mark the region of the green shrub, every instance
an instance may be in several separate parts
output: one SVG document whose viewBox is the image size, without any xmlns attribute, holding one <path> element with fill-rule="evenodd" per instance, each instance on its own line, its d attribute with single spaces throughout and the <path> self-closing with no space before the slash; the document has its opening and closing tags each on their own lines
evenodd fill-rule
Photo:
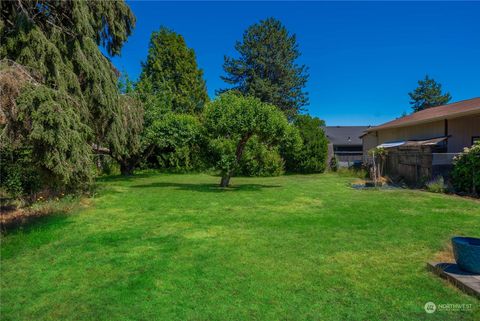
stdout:
<svg viewBox="0 0 480 321">
<path fill-rule="evenodd" d="M 426 188 L 429 192 L 438 193 L 443 193 L 446 191 L 446 187 L 444 182 L 444 178 L 441 176 L 437 176 L 436 178 L 426 183 Z"/>
<path fill-rule="evenodd" d="M 146 144 L 153 148 L 153 156 L 146 160 L 156 167 L 165 168 L 177 171 L 187 171 L 201 168 L 203 165 L 200 148 L 201 140 L 201 126 L 198 117 L 194 115 L 184 114 L 179 114 L 170 112 L 153 120 L 144 133 Z"/>
<path fill-rule="evenodd" d="M 120 171 L 120 167 L 118 163 L 118 162 L 108 155 L 104 155 L 102 154 L 100 155 L 95 155 L 94 159 L 96 164 L 100 164 L 100 168 L 99 169 L 97 165 L 97 170 L 99 175 L 117 175 L 121 174 Z"/>
<path fill-rule="evenodd" d="M 13 198 L 19 198 L 24 193 L 21 178 L 20 172 L 17 170 L 13 170 L 12 166 L 7 174 L 5 179 L 4 186 L 6 190 L 10 195 Z"/>
<path fill-rule="evenodd" d="M 328 149 L 328 141 L 321 126 L 325 123 L 318 118 L 307 115 L 299 115 L 295 117 L 293 124 L 296 131 L 292 130 L 290 136 L 286 142 L 286 146 L 282 146 L 282 156 L 285 160 L 287 171 L 293 172 L 310 173 L 317 173 L 324 172 L 326 168 L 326 164 Z M 296 136 L 301 140 L 298 143 Z"/>
<path fill-rule="evenodd" d="M 46 182 L 49 177 L 42 177 L 33 163 L 31 150 L 26 148 L 22 149 L 15 149 L 8 145 L 3 145 L 0 149 L 0 186 L 6 190 L 11 198 L 17 199 L 34 194 L 40 190 L 43 185 L 47 185 Z"/>
<path fill-rule="evenodd" d="M 452 184 L 457 192 L 461 192 L 475 194 L 480 194 L 480 141 L 478 141 L 470 148 L 465 148 L 463 153 L 454 158 L 454 167 L 452 173 Z"/>
</svg>

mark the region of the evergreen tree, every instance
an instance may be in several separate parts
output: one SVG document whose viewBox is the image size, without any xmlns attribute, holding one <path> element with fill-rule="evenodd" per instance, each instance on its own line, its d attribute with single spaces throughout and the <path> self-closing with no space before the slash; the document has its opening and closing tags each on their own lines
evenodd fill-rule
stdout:
<svg viewBox="0 0 480 321">
<path fill-rule="evenodd" d="M 418 87 L 411 92 L 409 94 L 411 100 L 410 103 L 412 105 L 412 109 L 416 112 L 429 108 L 446 104 L 450 101 L 452 97 L 448 92 L 444 93 L 442 91 L 442 86 L 433 79 L 426 75 L 424 79 L 418 81 Z"/>
<path fill-rule="evenodd" d="M 158 96 L 160 100 L 166 105 L 164 109 L 180 113 L 199 113 L 208 100 L 208 96 L 202 70 L 198 68 L 194 51 L 186 46 L 184 38 L 180 35 L 169 29 L 163 27 L 157 32 L 153 32 L 150 40 L 148 56 L 146 61 L 143 65 L 143 69 L 140 77 L 139 88 L 143 90 L 145 94 Z"/>
<path fill-rule="evenodd" d="M 133 92 L 129 92 L 127 87 L 127 92 L 120 97 L 119 102 L 119 115 L 115 119 L 110 135 L 120 137 L 120 142 L 121 146 L 125 146 L 125 148 L 118 149 L 113 146 L 110 146 L 109 151 L 110 156 L 120 165 L 120 171 L 122 175 L 132 175 L 135 167 L 139 161 L 139 155 L 143 148 L 141 139 L 141 135 L 143 130 L 144 118 L 143 106 L 139 100 L 136 97 Z M 108 140 L 113 142 L 113 139 Z"/>
<path fill-rule="evenodd" d="M 233 87 L 219 91 L 236 90 L 245 95 L 252 95 L 267 103 L 275 105 L 289 117 L 296 115 L 308 102 L 307 93 L 303 91 L 308 78 L 307 68 L 303 65 L 298 65 L 295 61 L 300 55 L 295 35 L 291 35 L 279 20 L 269 18 L 251 26 L 244 32 L 242 42 L 237 42 L 235 48 L 239 55 L 239 58 L 225 57 L 223 67 L 226 75 L 221 78 Z"/>
<path fill-rule="evenodd" d="M 40 83 L 35 74 L 31 73 L 25 68 L 12 62 L 1 60 L 0 65 L 0 101 L 2 113 L 0 149 L 2 170 L 6 170 L 7 175 L 1 177 L 1 185 L 6 187 L 13 197 L 19 197 L 25 194 L 32 194 L 43 188 L 47 187 L 52 190 L 57 190 L 66 187 L 82 187 L 88 185 L 92 176 L 91 167 L 92 148 L 87 144 L 87 140 L 91 135 L 91 129 L 83 123 L 77 109 L 79 103 L 64 92 L 53 89 Z"/>
<path fill-rule="evenodd" d="M 7 88 L 16 95 L 9 96 L 9 104 L 0 106 L 5 117 L 2 127 L 2 137 L 17 138 L 2 142 L 2 152 L 7 149 L 14 154 L 26 149 L 33 155 L 29 162 L 36 172 L 43 172 L 50 182 L 56 182 L 56 186 L 75 186 L 91 177 L 92 144 L 111 146 L 118 153 L 130 146 L 124 144 L 126 132 L 118 125 L 122 110 L 117 83 L 117 73 L 109 60 L 99 51 L 99 45 L 103 46 L 109 55 L 117 55 L 134 27 L 135 19 L 129 7 L 122 1 L 40 1 L 18 0 L 0 2 L 0 56 L 3 60 L 2 76 L 10 80 L 2 83 L 2 89 Z"/>
<path fill-rule="evenodd" d="M 173 168 L 179 170 L 187 170 L 197 167 L 200 162 L 198 156 L 198 144 L 200 128 L 198 117 L 208 99 L 205 83 L 202 70 L 198 68 L 193 50 L 187 47 L 182 35 L 163 27 L 157 32 L 152 33 L 147 60 L 144 64 L 139 81 L 134 89 L 144 104 L 145 114 L 144 130 L 142 136 L 144 150 L 142 156 L 150 165 Z"/>
</svg>

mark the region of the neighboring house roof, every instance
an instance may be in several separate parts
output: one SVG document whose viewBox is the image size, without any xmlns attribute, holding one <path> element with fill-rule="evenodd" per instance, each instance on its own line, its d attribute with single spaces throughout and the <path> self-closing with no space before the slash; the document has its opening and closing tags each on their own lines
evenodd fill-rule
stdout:
<svg viewBox="0 0 480 321">
<path fill-rule="evenodd" d="M 368 128 L 364 134 L 370 132 L 384 129 L 404 127 L 446 119 L 456 118 L 458 117 L 476 114 L 480 114 L 480 97 L 449 104 L 425 109 L 421 111 L 396 119 L 375 127 Z"/>
<path fill-rule="evenodd" d="M 323 128 L 327 137 L 331 144 L 336 145 L 346 146 L 355 145 L 362 145 L 362 140 L 358 137 L 371 126 L 326 126 L 321 128 Z"/>
</svg>

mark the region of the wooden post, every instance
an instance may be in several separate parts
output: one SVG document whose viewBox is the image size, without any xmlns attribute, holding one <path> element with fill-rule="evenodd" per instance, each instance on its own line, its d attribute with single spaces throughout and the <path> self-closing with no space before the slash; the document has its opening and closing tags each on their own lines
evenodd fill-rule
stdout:
<svg viewBox="0 0 480 321">
<path fill-rule="evenodd" d="M 472 167 L 472 189 L 473 195 L 476 195 L 476 188 L 475 183 L 476 185 L 475 176 L 475 169 L 473 165 Z"/>
<path fill-rule="evenodd" d="M 415 157 L 415 183 L 418 183 L 418 162 L 417 153 L 414 153 Z"/>
</svg>

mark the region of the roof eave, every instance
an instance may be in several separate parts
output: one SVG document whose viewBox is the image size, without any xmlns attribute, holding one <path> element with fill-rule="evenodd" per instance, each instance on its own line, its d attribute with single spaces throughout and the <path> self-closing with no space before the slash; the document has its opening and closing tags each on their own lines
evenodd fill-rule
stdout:
<svg viewBox="0 0 480 321">
<path fill-rule="evenodd" d="M 397 128 L 406 127 L 432 122 L 440 120 L 448 119 L 452 119 L 475 114 L 480 114 L 480 110 L 474 109 L 476 110 L 470 110 L 456 113 L 448 115 L 439 116 L 421 120 L 413 121 L 401 124 L 397 124 L 389 125 L 382 127 L 385 125 L 381 125 L 367 129 L 363 135 L 359 137 L 362 137 L 371 132 L 382 130 Z"/>
</svg>

